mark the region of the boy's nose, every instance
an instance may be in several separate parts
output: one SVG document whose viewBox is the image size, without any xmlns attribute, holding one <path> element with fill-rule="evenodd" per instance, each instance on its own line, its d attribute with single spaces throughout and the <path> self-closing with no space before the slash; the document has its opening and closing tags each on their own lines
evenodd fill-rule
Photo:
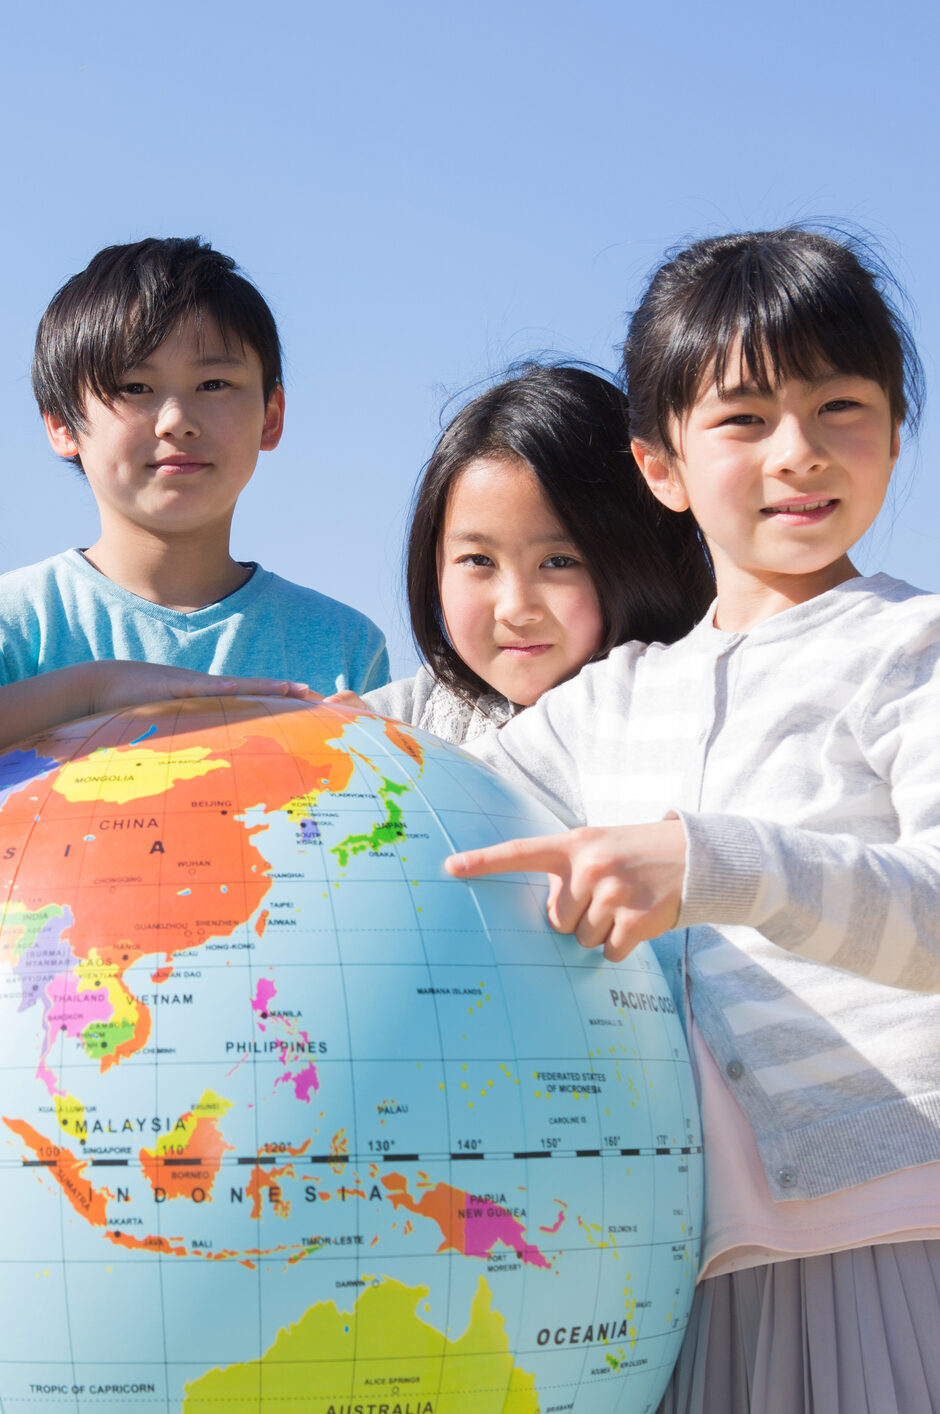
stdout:
<svg viewBox="0 0 940 1414">
<path fill-rule="evenodd" d="M 187 403 L 182 399 L 174 397 L 165 399 L 159 407 L 155 424 L 156 435 L 176 437 L 198 435 L 198 424 Z"/>
</svg>

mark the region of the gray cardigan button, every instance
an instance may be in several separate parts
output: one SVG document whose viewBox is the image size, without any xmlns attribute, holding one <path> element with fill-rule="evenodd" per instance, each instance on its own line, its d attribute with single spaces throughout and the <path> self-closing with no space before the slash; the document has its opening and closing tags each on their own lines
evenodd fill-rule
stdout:
<svg viewBox="0 0 940 1414">
<path fill-rule="evenodd" d="M 726 1073 L 731 1080 L 736 1080 L 740 1079 L 744 1071 L 743 1063 L 738 1059 L 732 1059 L 727 1064 L 726 1069 Z"/>
<path fill-rule="evenodd" d="M 797 1175 L 795 1170 L 789 1167 L 784 1167 L 779 1170 L 777 1175 L 780 1185 L 784 1187 L 791 1187 L 795 1185 L 797 1181 Z"/>
</svg>

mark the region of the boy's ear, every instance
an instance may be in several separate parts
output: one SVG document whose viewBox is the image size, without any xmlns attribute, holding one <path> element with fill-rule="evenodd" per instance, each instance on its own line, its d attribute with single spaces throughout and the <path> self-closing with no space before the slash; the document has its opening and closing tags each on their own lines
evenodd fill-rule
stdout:
<svg viewBox="0 0 940 1414">
<path fill-rule="evenodd" d="M 52 413 L 42 413 L 43 420 L 49 441 L 54 451 L 59 455 L 66 458 L 78 456 L 78 447 L 69 429 L 61 419 Z"/>
<path fill-rule="evenodd" d="M 673 462 L 664 450 L 651 448 L 638 441 L 632 441 L 631 449 L 642 476 L 653 495 L 669 509 L 679 512 L 689 508 L 689 501 Z"/>
<path fill-rule="evenodd" d="M 267 401 L 260 445 L 260 450 L 273 450 L 279 443 L 283 429 L 285 402 L 284 389 L 278 384 Z"/>
</svg>

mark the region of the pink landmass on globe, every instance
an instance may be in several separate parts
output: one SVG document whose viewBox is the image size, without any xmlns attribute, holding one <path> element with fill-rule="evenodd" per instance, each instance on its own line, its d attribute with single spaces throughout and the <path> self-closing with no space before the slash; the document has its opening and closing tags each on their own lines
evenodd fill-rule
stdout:
<svg viewBox="0 0 940 1414">
<path fill-rule="evenodd" d="M 292 1085 L 296 1098 L 309 1103 L 311 1091 L 315 1092 L 319 1090 L 319 1079 L 316 1066 L 311 1063 L 295 1075 L 287 1069 L 275 1082 L 275 1087 L 286 1082 Z M 282 1050 L 282 1058 L 286 1049 L 286 1045 Z"/>
<path fill-rule="evenodd" d="M 261 979 L 258 983 L 254 998 L 251 1003 L 253 1009 L 262 1014 L 266 1013 L 270 1003 L 276 995 L 276 986 L 270 979 Z"/>
</svg>

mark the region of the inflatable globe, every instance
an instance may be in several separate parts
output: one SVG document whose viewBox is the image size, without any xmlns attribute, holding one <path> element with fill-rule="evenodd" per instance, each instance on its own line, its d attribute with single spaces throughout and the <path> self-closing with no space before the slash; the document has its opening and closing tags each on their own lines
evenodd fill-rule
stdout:
<svg viewBox="0 0 940 1414">
<path fill-rule="evenodd" d="M 616 966 L 547 927 L 544 880 L 520 875 L 461 882 L 441 868 L 448 852 L 556 828 L 550 817 L 464 753 L 410 728 L 341 709 L 268 699 L 205 700 L 147 706 L 66 725 L 0 757 L 0 1213 L 0 1408 L 188 1414 L 609 1414 L 654 1409 L 676 1356 L 690 1304 L 700 1231 L 701 1142 L 687 1052 L 672 999 L 648 947 Z"/>
</svg>

